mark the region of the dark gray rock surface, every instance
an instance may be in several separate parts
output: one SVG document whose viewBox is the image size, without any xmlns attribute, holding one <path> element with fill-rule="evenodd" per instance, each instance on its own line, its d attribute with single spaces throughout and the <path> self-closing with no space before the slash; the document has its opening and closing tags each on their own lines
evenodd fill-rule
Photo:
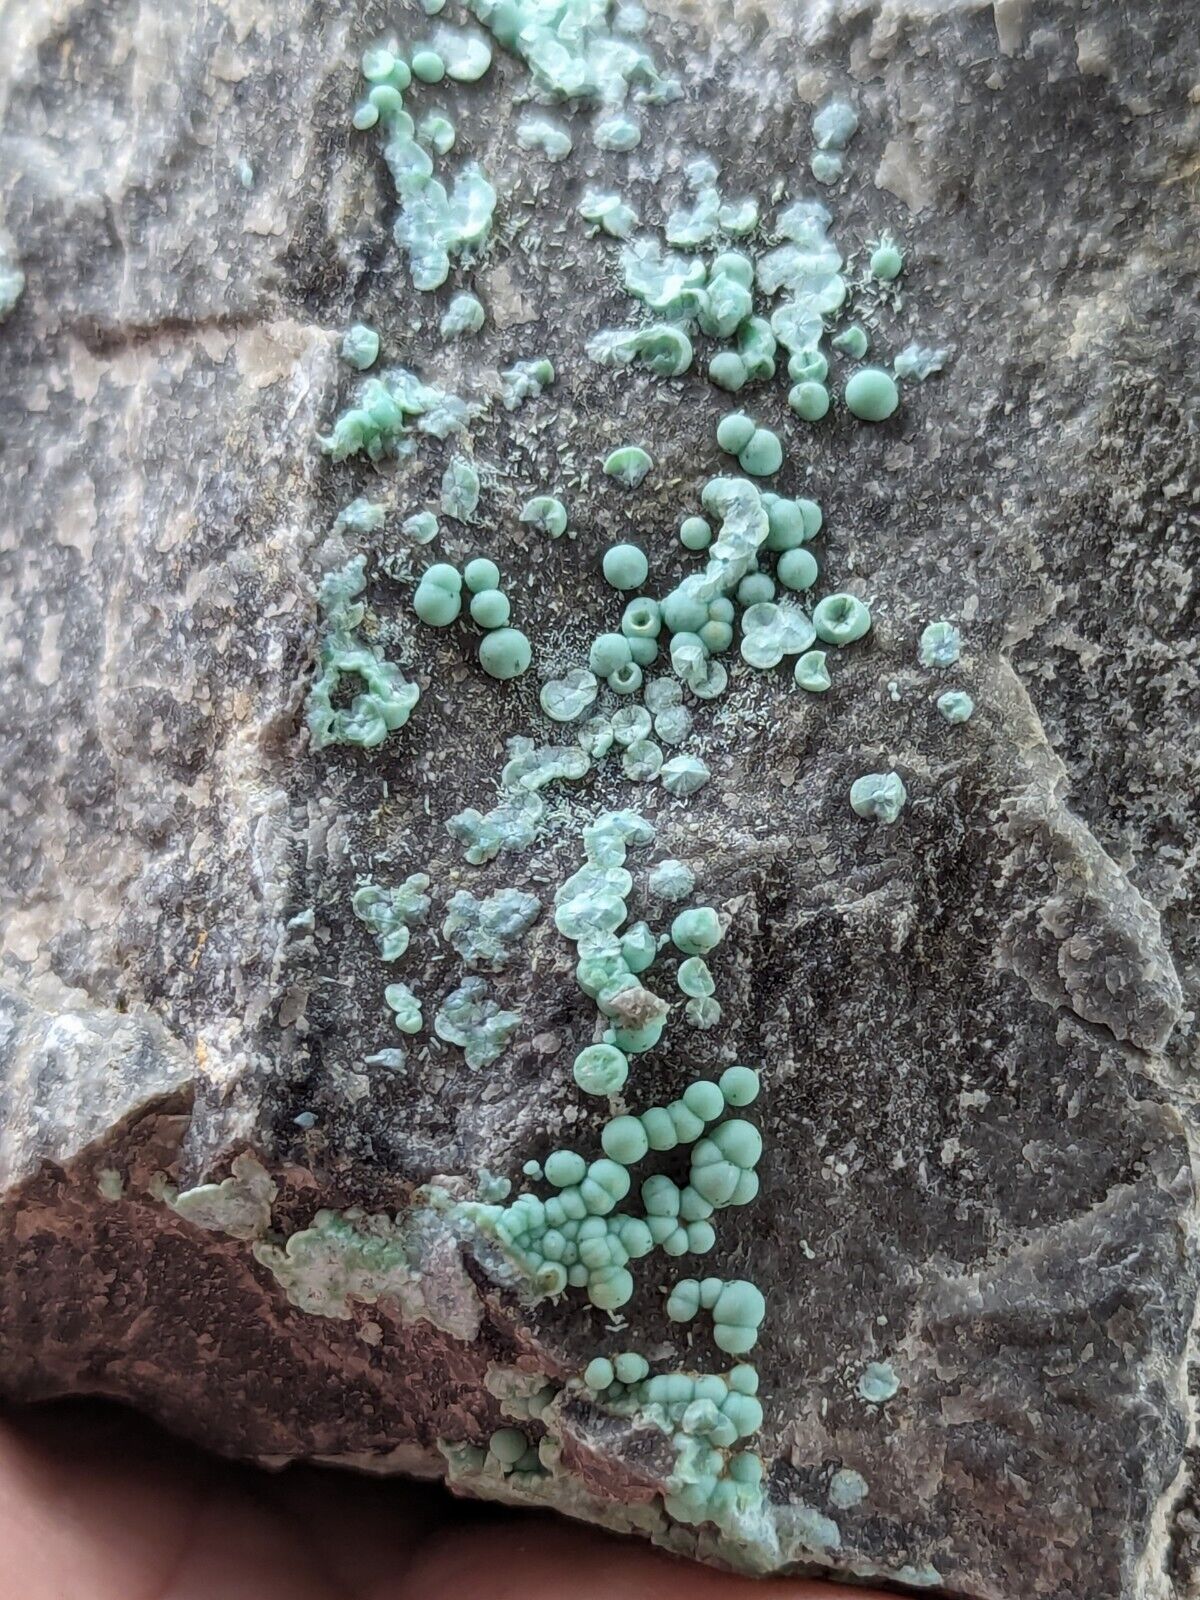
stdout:
<svg viewBox="0 0 1200 1600">
<path fill-rule="evenodd" d="M 480 340 L 443 348 L 435 330 L 450 291 L 416 295 L 388 234 L 395 206 L 374 139 L 350 132 L 358 49 L 396 19 L 385 6 L 238 0 L 167 8 L 18 0 L 5 11 L 2 216 L 27 287 L 0 331 L 0 545 L 3 985 L 0 991 L 0 1384 L 9 1397 L 112 1394 L 220 1451 L 281 1463 L 301 1456 L 431 1475 L 447 1470 L 436 1440 L 481 1441 L 504 1420 L 484 1376 L 510 1366 L 566 1382 L 612 1336 L 579 1300 L 530 1306 L 411 1196 L 434 1177 L 457 1194 L 564 1143 L 592 1144 L 602 1120 L 568 1072 L 595 1012 L 572 980 L 573 952 L 544 914 L 493 989 L 524 1021 L 506 1053 L 477 1073 L 427 1028 L 398 1070 L 363 1063 L 395 1043 L 381 988 L 398 976 L 435 1002 L 465 970 L 432 932 L 453 889 L 550 891 L 581 859 L 578 825 L 604 806 L 637 804 L 658 823 L 655 856 L 684 856 L 730 928 L 714 963 L 725 1019 L 713 1033 L 677 1028 L 635 1068 L 637 1104 L 672 1097 L 696 1073 L 738 1058 L 764 1068 L 762 1197 L 726 1218 L 707 1270 L 756 1278 L 770 1302 L 760 1347 L 771 1512 L 756 1543 L 674 1525 L 661 1512 L 664 1445 L 562 1393 L 551 1503 L 719 1562 L 909 1580 L 980 1600 L 1116 1600 L 1200 1593 L 1188 1354 L 1196 1296 L 1194 1160 L 1197 975 L 1197 198 L 1200 50 L 1185 1 L 683 5 L 650 19 L 655 55 L 688 84 L 683 102 L 650 111 L 635 157 L 598 155 L 579 116 L 575 154 L 560 168 L 515 147 L 511 99 L 528 75 L 502 53 L 484 83 L 443 97 L 500 191 L 495 241 L 472 280 L 492 313 Z M 695 740 L 715 779 L 687 803 L 626 783 L 612 764 L 558 790 L 535 849 L 472 869 L 443 827 L 451 812 L 490 804 L 508 736 L 553 733 L 537 709 L 538 677 L 568 667 L 621 608 L 595 576 L 603 544 L 634 529 L 664 581 L 688 569 L 672 531 L 722 461 L 711 438 L 727 401 L 703 381 L 605 373 L 583 356 L 588 333 L 630 320 L 612 241 L 590 241 L 572 207 L 588 176 L 618 179 L 650 226 L 681 191 L 680 154 L 713 149 L 730 193 L 810 193 L 808 114 L 836 88 L 859 104 L 863 124 L 830 207 L 844 251 L 891 227 L 910 249 L 903 307 L 880 321 L 882 350 L 919 338 L 953 353 L 885 427 L 795 424 L 780 381 L 745 398 L 789 443 L 781 487 L 821 499 L 826 577 L 873 600 L 876 626 L 821 700 L 737 664 L 727 697 L 697 710 Z M 354 389 L 337 346 L 356 317 L 376 325 L 391 356 L 473 396 L 517 357 L 550 354 L 559 372 L 551 393 L 471 430 L 486 485 L 476 528 L 451 523 L 417 560 L 496 554 L 535 648 L 535 672 L 501 687 L 478 672 L 469 628 L 418 628 L 403 583 L 369 562 L 372 627 L 424 690 L 413 720 L 378 751 L 308 751 L 303 726 L 322 572 L 363 548 L 404 571 L 402 517 L 430 502 L 453 447 L 428 440 L 381 479 L 394 512 L 370 541 L 330 530 L 339 507 L 379 481 L 361 462 L 330 466 L 314 443 Z M 292 1303 L 250 1245 L 351 1205 L 408 1218 L 404 1291 L 323 1316 Z M 359 873 L 390 881 L 428 872 L 437 910 L 400 965 L 386 970 L 348 902 Z M 947 729 L 915 650 L 926 620 L 958 621 L 975 718 Z M 852 777 L 894 761 L 911 797 L 894 828 L 870 828 L 845 803 Z M 635 498 L 600 477 L 597 460 L 630 438 L 649 443 L 659 467 Z M 626 1312 L 640 1349 L 679 1349 L 651 1271 Z M 562 487 L 579 537 L 551 542 L 516 520 L 529 493 Z M 856 1379 L 872 1360 L 891 1362 L 901 1389 L 884 1407 L 861 1402 Z M 179 1215 L 171 1197 L 232 1175 L 231 1204 Z M 863 1473 L 868 1499 L 841 1512 L 828 1499 L 839 1466 Z"/>
</svg>

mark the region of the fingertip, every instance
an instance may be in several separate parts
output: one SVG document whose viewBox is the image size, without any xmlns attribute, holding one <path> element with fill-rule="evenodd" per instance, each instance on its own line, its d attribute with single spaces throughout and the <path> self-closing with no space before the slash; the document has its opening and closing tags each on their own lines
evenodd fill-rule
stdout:
<svg viewBox="0 0 1200 1600">
<path fill-rule="evenodd" d="M 826 1584 L 803 1579 L 766 1580 L 742 1577 L 662 1553 L 646 1545 L 579 1526 L 530 1515 L 494 1525 L 439 1534 L 427 1542 L 402 1580 L 369 1593 L 363 1600 L 563 1600 L 568 1593 L 572 1600 L 833 1600 L 838 1592 Z M 885 1600 L 882 1595 L 858 1590 L 859 1600 Z"/>
</svg>

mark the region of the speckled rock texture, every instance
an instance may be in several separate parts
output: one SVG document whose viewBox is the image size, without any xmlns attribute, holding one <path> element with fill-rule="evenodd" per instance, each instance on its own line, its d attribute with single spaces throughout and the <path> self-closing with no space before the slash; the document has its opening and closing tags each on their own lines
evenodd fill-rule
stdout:
<svg viewBox="0 0 1200 1600">
<path fill-rule="evenodd" d="M 250 1242 L 303 1229 L 321 1207 L 408 1215 L 415 1189 L 435 1178 L 454 1195 L 562 1144 L 594 1144 L 602 1113 L 569 1079 L 595 1013 L 572 979 L 573 951 L 544 913 L 492 990 L 524 1017 L 509 1049 L 478 1073 L 427 1028 L 393 1069 L 365 1059 L 399 1043 L 381 989 L 398 976 L 435 1004 L 465 973 L 437 929 L 450 892 L 516 886 L 543 899 L 581 860 L 578 827 L 603 806 L 638 804 L 659 836 L 630 866 L 679 855 L 730 925 L 713 965 L 725 1018 L 711 1033 L 678 1027 L 635 1067 L 641 1104 L 735 1058 L 763 1068 L 761 1199 L 726 1218 L 702 1270 L 753 1276 L 769 1297 L 761 1344 L 770 1535 L 750 1547 L 662 1514 L 665 1442 L 564 1396 L 555 1421 L 565 1470 L 549 1503 L 718 1563 L 889 1580 L 971 1600 L 1157 1600 L 1200 1595 L 1190 1342 L 1196 1299 L 1197 679 L 1199 51 L 1191 0 L 798 1 L 659 6 L 647 36 L 685 98 L 645 113 L 646 137 L 631 157 L 596 152 L 583 113 L 561 168 L 518 148 L 512 131 L 526 71 L 501 51 L 483 84 L 436 93 L 500 194 L 492 248 L 434 296 L 413 291 L 389 233 L 395 204 L 375 140 L 350 130 L 360 48 L 390 26 L 418 37 L 429 24 L 370 1 L 199 0 L 194 6 L 9 0 L 0 81 L 4 223 L 27 286 L 0 330 L 0 863 L 0 1390 L 9 1397 L 116 1395 L 216 1450 L 275 1463 L 312 1457 L 379 1471 L 444 1474 L 437 1440 L 480 1441 L 503 1422 L 488 1366 L 573 1377 L 611 1334 L 579 1299 L 528 1306 L 468 1241 L 423 1222 L 407 1241 L 417 1292 L 320 1316 L 289 1300 Z M 673 532 L 721 461 L 712 430 L 729 403 L 696 370 L 678 381 L 600 370 L 582 351 L 591 332 L 630 320 L 612 240 L 592 240 L 573 209 L 589 178 L 616 185 L 651 227 L 683 193 L 682 160 L 709 148 L 731 193 L 809 194 L 810 111 L 839 90 L 863 120 L 830 206 L 844 251 L 892 229 L 909 251 L 904 298 L 879 340 L 945 344 L 951 358 L 883 427 L 795 421 L 779 380 L 745 397 L 788 448 L 779 488 L 823 503 L 822 568 L 873 604 L 875 627 L 819 698 L 735 662 L 727 696 L 697 710 L 693 741 L 714 781 L 686 802 L 625 781 L 613 763 L 556 790 L 535 848 L 474 869 L 443 827 L 453 811 L 491 804 L 507 737 L 554 734 L 538 709 L 538 681 L 572 666 L 622 603 L 597 577 L 603 545 L 635 532 L 664 583 L 689 570 Z M 413 556 L 399 525 L 435 498 L 452 445 L 430 440 L 386 471 L 323 459 L 315 443 L 355 388 L 337 349 L 352 320 L 377 326 L 389 356 L 472 398 L 497 392 L 500 368 L 545 353 L 558 369 L 551 392 L 471 427 L 485 488 L 477 519 Z M 320 574 L 366 550 L 370 630 L 424 691 L 411 721 L 378 751 L 308 750 L 302 714 L 317 643 Z M 471 628 L 421 629 L 406 572 L 490 553 L 534 645 L 534 671 L 504 686 L 479 672 Z M 348 901 L 360 873 L 393 882 L 418 869 L 430 875 L 436 911 L 400 965 L 386 969 Z M 917 666 L 916 636 L 939 616 L 960 625 L 973 720 L 949 729 L 932 707 L 943 680 Z M 256 1179 L 231 1231 L 173 1210 L 175 1193 L 229 1177 L 237 1159 Z M 846 804 L 852 778 L 894 762 L 911 797 L 896 826 L 867 825 Z M 679 1351 L 650 1262 L 625 1313 L 640 1350 Z M 481 336 L 443 347 L 436 323 L 454 288 L 471 283 L 490 310 Z M 554 488 L 569 502 L 576 537 L 553 541 L 517 519 L 527 496 Z M 635 496 L 598 472 L 607 451 L 643 441 L 657 468 Z M 393 508 L 377 535 L 332 531 L 339 507 L 366 491 Z M 885 1405 L 864 1404 L 856 1384 L 868 1361 L 890 1362 L 900 1389 Z M 839 1467 L 862 1473 L 868 1497 L 847 1510 L 829 1500 Z"/>
</svg>

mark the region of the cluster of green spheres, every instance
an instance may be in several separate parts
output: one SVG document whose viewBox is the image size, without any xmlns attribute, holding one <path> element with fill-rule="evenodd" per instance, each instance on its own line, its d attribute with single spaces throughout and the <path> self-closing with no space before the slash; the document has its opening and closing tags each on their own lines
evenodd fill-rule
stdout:
<svg viewBox="0 0 1200 1600">
<path fill-rule="evenodd" d="M 749 1203 L 759 1191 L 755 1169 L 762 1152 L 761 1136 L 753 1125 L 727 1112 L 749 1103 L 758 1093 L 758 1075 L 744 1067 L 730 1067 L 718 1081 L 697 1080 L 671 1105 L 650 1107 L 638 1116 L 623 1114 L 609 1118 L 600 1137 L 605 1156 L 590 1163 L 573 1150 L 554 1150 L 541 1165 L 545 1181 L 558 1192 L 545 1200 L 525 1190 L 508 1204 L 466 1203 L 464 1213 L 524 1271 L 540 1294 L 557 1295 L 569 1287 L 584 1288 L 595 1306 L 612 1311 L 630 1300 L 634 1286 L 629 1264 L 657 1247 L 672 1256 L 710 1251 L 716 1240 L 710 1218 L 717 1210 Z M 615 1211 L 633 1187 L 629 1170 L 653 1151 L 666 1152 L 681 1146 L 691 1146 L 688 1182 L 683 1188 L 662 1173 L 649 1176 L 640 1186 L 641 1216 Z"/>
<path fill-rule="evenodd" d="M 469 612 L 472 619 L 486 633 L 479 646 L 479 664 L 489 676 L 499 680 L 511 679 L 524 673 L 531 664 L 532 652 L 528 637 L 520 630 L 509 626 L 511 608 L 509 600 L 500 588 L 501 575 L 498 566 L 490 558 L 480 557 L 468 562 L 462 574 L 450 563 L 434 563 L 422 573 L 413 597 L 413 606 L 418 617 L 426 626 L 448 627 L 461 615 L 464 585 L 470 597 Z"/>
<path fill-rule="evenodd" d="M 711 1311 L 714 1327 L 714 1344 L 728 1354 L 745 1354 L 757 1344 L 758 1331 L 765 1314 L 765 1300 L 757 1286 L 746 1280 L 723 1280 L 715 1277 L 702 1280 L 682 1279 L 671 1290 L 666 1307 L 668 1317 L 673 1321 L 688 1322 L 702 1309 Z"/>
</svg>

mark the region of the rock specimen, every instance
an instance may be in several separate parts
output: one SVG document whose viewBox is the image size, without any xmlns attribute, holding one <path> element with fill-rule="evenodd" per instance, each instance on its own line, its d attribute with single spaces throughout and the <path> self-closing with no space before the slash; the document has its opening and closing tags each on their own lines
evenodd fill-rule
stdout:
<svg viewBox="0 0 1200 1600">
<path fill-rule="evenodd" d="M 1182 0 L 1103 3 L 666 5 L 473 1 L 458 15 L 259 0 L 162 8 L 27 1 L 12 19 L 4 72 L 0 375 L 5 807 L 0 1042 L 0 1386 L 9 1398 L 111 1394 L 226 1454 L 444 1477 L 461 1493 L 548 1506 L 749 1572 L 813 1571 L 989 1600 L 1119 1600 L 1194 1592 L 1199 1528 L 1191 1481 L 1196 959 L 1196 37 Z"/>
</svg>

